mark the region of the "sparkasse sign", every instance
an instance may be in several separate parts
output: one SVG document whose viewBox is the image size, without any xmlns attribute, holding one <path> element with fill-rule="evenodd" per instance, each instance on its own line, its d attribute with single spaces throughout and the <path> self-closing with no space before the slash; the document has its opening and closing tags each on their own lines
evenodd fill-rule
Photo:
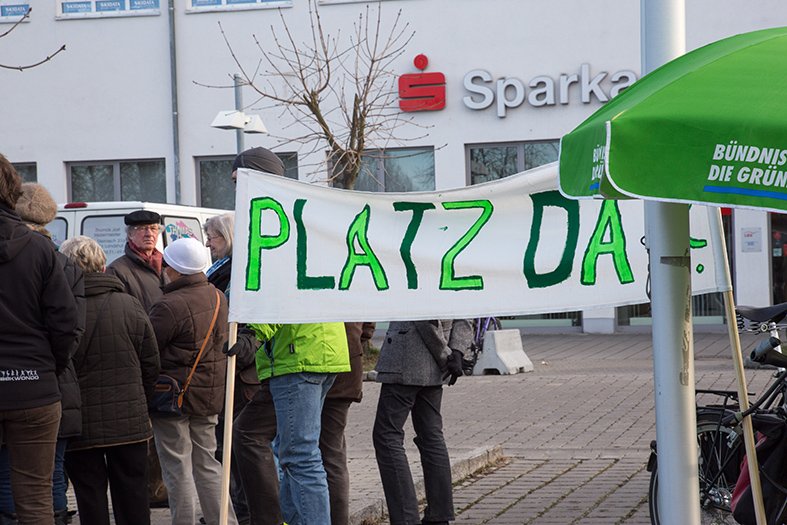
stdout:
<svg viewBox="0 0 787 525">
<path fill-rule="evenodd" d="M 526 102 L 533 107 L 553 106 L 557 104 L 567 105 L 577 101 L 588 105 L 594 97 L 599 102 L 604 103 L 637 80 L 637 74 L 630 70 L 621 70 L 609 75 L 609 82 L 604 82 L 608 73 L 603 71 L 591 76 L 590 64 L 581 64 L 578 74 L 561 74 L 557 80 L 549 76 L 539 75 L 532 78 L 527 85 L 517 77 L 500 77 L 496 81 L 491 73 L 483 69 L 475 69 L 468 72 L 463 78 L 463 86 L 470 94 L 463 97 L 463 104 L 471 110 L 484 110 L 495 104 L 497 116 L 504 119 L 508 109 L 517 107 Z"/>
<path fill-rule="evenodd" d="M 589 104 L 594 101 L 605 103 L 637 80 L 638 74 L 631 70 L 619 70 L 610 74 L 606 70 L 592 74 L 590 63 L 582 63 L 577 73 L 562 73 L 556 78 L 546 75 L 536 75 L 526 83 L 519 78 L 512 76 L 495 77 L 489 70 L 478 68 L 464 74 L 462 85 L 467 94 L 462 97 L 463 104 L 469 109 L 476 111 L 486 110 L 494 105 L 497 117 L 505 118 L 509 109 L 516 108 L 526 103 L 535 108 L 576 103 Z M 426 55 L 420 54 L 414 58 L 414 64 L 422 73 L 409 73 L 401 75 L 398 81 L 400 109 L 405 112 L 436 111 L 445 109 L 448 89 L 444 73 L 439 72 L 425 73 L 428 62 Z"/>
</svg>

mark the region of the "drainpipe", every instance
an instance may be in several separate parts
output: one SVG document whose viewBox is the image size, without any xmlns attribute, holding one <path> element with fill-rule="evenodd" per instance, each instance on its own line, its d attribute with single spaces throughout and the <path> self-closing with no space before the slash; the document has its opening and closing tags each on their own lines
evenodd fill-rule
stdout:
<svg viewBox="0 0 787 525">
<path fill-rule="evenodd" d="M 175 0 L 168 0 L 169 22 L 170 81 L 172 116 L 173 165 L 175 189 L 175 204 L 181 204 L 180 162 L 179 135 L 178 97 L 177 88 L 177 62 L 175 32 Z"/>
</svg>

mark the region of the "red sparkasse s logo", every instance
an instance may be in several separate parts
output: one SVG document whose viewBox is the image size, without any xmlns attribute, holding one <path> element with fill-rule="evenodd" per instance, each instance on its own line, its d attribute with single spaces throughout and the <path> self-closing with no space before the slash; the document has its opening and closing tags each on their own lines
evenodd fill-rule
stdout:
<svg viewBox="0 0 787 525">
<path fill-rule="evenodd" d="M 423 73 L 407 74 L 400 76 L 398 82 L 400 99 L 399 104 L 401 110 L 405 112 L 434 111 L 444 109 L 446 101 L 445 75 L 436 71 L 435 73 Z M 419 54 L 414 59 L 414 66 L 422 71 L 428 66 L 428 59 L 424 54 Z"/>
</svg>

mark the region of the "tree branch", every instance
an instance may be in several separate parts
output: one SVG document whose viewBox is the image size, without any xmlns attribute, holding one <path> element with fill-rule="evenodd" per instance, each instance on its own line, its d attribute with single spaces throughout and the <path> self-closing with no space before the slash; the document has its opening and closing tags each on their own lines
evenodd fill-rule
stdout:
<svg viewBox="0 0 787 525">
<path fill-rule="evenodd" d="M 47 62 L 66 49 L 66 45 L 64 43 L 60 48 L 53 53 L 47 56 L 43 59 L 35 63 L 27 65 L 19 66 L 18 65 L 14 66 L 0 63 L 0 68 L 5 69 L 21 71 L 39 66 Z M 28 19 L 32 11 L 32 7 L 29 7 L 23 16 L 17 21 L 4 33 L 0 34 L 0 38 L 6 37 L 18 27 L 24 20 Z"/>
</svg>

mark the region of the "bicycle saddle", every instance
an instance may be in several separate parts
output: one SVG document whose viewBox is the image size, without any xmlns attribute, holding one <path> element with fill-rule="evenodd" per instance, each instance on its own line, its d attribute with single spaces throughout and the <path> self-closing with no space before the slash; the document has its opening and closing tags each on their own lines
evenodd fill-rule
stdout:
<svg viewBox="0 0 787 525">
<path fill-rule="evenodd" d="M 787 316 L 787 302 L 775 305 L 764 307 L 736 306 L 736 313 L 745 318 L 757 322 L 772 322 L 777 323 Z"/>
</svg>

